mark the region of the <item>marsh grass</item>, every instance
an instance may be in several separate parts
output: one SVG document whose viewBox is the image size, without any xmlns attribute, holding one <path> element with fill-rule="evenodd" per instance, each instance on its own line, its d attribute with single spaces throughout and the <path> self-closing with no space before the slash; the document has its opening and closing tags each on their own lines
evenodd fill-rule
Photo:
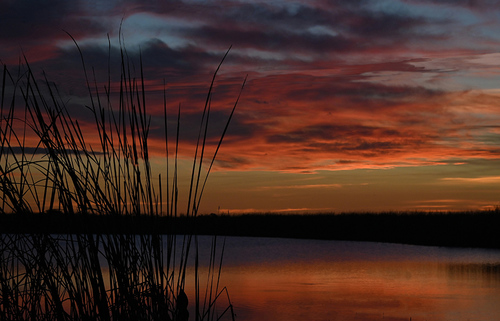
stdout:
<svg viewBox="0 0 500 321">
<path fill-rule="evenodd" d="M 174 147 L 168 146 L 166 94 L 164 89 L 165 162 L 164 173 L 153 173 L 150 158 L 149 138 L 151 119 L 147 112 L 142 57 L 136 69 L 120 40 L 120 76 L 118 101 L 112 97 L 110 71 L 105 88 L 100 88 L 93 69 L 88 69 L 79 46 L 74 42 L 80 53 L 90 103 L 84 106 L 93 117 L 99 146 L 91 145 L 77 119 L 73 118 L 56 86 L 51 83 L 45 75 L 40 79 L 35 76 L 26 58 L 14 74 L 3 65 L 0 104 L 0 213 L 6 215 L 24 215 L 38 213 L 56 213 L 60 215 L 159 216 L 175 217 L 179 216 L 178 158 L 180 106 L 177 112 L 177 127 Z M 196 236 L 189 234 L 179 237 L 173 234 L 175 226 L 168 226 L 169 230 L 140 235 L 83 233 L 53 235 L 41 232 L 36 234 L 0 234 L 0 320 L 187 320 L 189 305 L 190 320 L 218 320 L 222 318 L 235 319 L 227 290 L 220 285 L 223 250 L 214 237 L 207 269 L 200 263 Z M 196 218 L 207 179 L 239 99 L 239 94 L 211 159 L 206 160 L 208 122 L 215 79 L 228 50 L 213 75 L 204 106 L 192 168 L 186 216 Z M 194 285 L 194 297 L 188 298 L 185 293 L 188 281 Z M 166 176 L 167 186 L 162 186 L 162 175 Z M 189 266 L 194 266 L 194 274 L 187 273 Z"/>
</svg>

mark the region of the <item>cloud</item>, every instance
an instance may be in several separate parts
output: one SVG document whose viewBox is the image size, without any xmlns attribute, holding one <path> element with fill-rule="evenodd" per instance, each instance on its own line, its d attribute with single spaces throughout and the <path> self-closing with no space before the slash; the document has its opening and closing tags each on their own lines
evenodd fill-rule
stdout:
<svg viewBox="0 0 500 321">
<path fill-rule="evenodd" d="M 487 184 L 500 183 L 500 176 L 485 176 L 483 177 L 468 177 L 470 178 L 462 177 L 453 177 L 443 178 L 440 180 L 445 181 L 461 183 L 485 184 Z"/>
<path fill-rule="evenodd" d="M 337 189 L 343 187 L 343 184 L 306 184 L 302 185 L 283 185 L 275 186 L 277 185 L 268 186 L 264 186 L 260 189 L 313 189 L 320 188 L 318 189 L 331 188 Z"/>
<path fill-rule="evenodd" d="M 470 9 L 483 10 L 487 10 L 500 4 L 500 1 L 496 0 L 486 0 L 482 1 L 466 0 L 427 0 L 421 1 L 409 0 L 405 0 L 405 2 L 414 3 L 426 3 L 445 6 L 458 6 Z"/>
<path fill-rule="evenodd" d="M 495 110 L 499 94 L 492 92 L 470 91 L 467 84 L 475 82 L 477 75 L 491 70 L 491 63 L 498 40 L 489 32 L 495 25 L 480 2 L 396 1 L 386 6 L 367 1 L 323 2 L 243 2 L 221 1 L 208 2 L 182 1 L 160 3 L 153 1 L 72 2 L 30 3 L 8 1 L 0 4 L 0 45 L 0 59 L 14 64 L 20 43 L 40 80 L 42 68 L 60 90 L 71 114 L 90 127 L 92 119 L 81 106 L 89 103 L 78 50 L 62 30 L 68 30 L 80 44 L 90 75 L 95 73 L 99 90 L 104 93 L 111 70 L 111 94 L 114 99 L 120 90 L 121 54 L 117 36 L 121 21 L 124 41 L 132 77 L 140 78 L 141 57 L 152 127 L 150 134 L 158 151 L 162 150 L 163 128 L 163 91 L 166 87 L 170 131 L 175 129 L 177 107 L 181 105 L 181 142 L 190 148 L 194 146 L 211 77 L 227 47 L 234 45 L 215 82 L 208 142 L 213 147 L 221 133 L 245 75 L 250 76 L 225 139 L 224 150 L 216 166 L 233 170 L 266 169 L 306 172 L 328 169 L 410 166 L 441 163 L 454 157 L 491 159 L 499 156 L 496 145 L 500 137 L 496 122 L 500 117 Z M 448 10 L 459 12 L 460 16 L 447 16 L 436 14 Z M 484 83 L 494 88 L 492 80 L 482 77 Z M 107 33 L 112 45 L 108 49 Z"/>
</svg>

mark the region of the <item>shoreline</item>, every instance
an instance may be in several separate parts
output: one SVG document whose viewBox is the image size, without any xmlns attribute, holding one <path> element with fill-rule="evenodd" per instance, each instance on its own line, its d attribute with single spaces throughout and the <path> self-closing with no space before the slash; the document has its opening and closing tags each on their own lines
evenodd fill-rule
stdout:
<svg viewBox="0 0 500 321">
<path fill-rule="evenodd" d="M 195 218 L 183 216 L 176 217 L 146 216 L 93 215 L 52 213 L 36 214 L 0 214 L 0 233 L 5 234 L 167 234 L 186 234 L 232 236 L 273 237 L 305 239 L 360 241 L 394 243 L 433 246 L 485 248 L 500 249 L 500 212 L 496 211 L 481 212 L 433 213 L 424 212 L 382 213 L 314 214 L 286 214 L 200 215 Z"/>
</svg>

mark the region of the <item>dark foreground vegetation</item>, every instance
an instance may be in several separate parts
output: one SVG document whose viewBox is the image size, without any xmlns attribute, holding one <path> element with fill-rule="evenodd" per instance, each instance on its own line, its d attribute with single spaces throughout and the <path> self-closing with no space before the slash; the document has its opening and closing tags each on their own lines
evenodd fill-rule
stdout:
<svg viewBox="0 0 500 321">
<path fill-rule="evenodd" d="M 397 213 L 322 214 L 308 215 L 254 215 L 232 216 L 206 216 L 200 217 L 197 223 L 197 233 L 204 234 L 242 235 L 253 236 L 279 237 L 361 241 L 382 242 L 440 246 L 500 248 L 500 212 L 482 212 L 446 213 L 448 214 L 419 212 Z"/>
<path fill-rule="evenodd" d="M 161 235 L 152 229 L 138 236 L 131 234 L 135 222 L 150 222 L 154 216 L 176 217 L 178 205 L 178 175 L 177 166 L 181 109 L 177 108 L 177 122 L 168 120 L 165 89 L 163 102 L 164 120 L 158 124 L 148 113 L 142 61 L 129 61 L 126 49 L 120 44 L 118 62 L 110 56 L 108 63 L 117 62 L 121 72 L 118 76 L 109 74 L 107 79 L 98 81 L 94 72 L 86 68 L 84 58 L 80 51 L 88 98 L 85 103 L 69 108 L 66 98 L 59 95 L 59 88 L 44 75 L 33 71 L 27 60 L 11 69 L 4 65 L 0 74 L 0 320 L 52 320 L 65 321 L 88 320 L 155 320 L 170 321 L 209 320 L 235 320 L 227 290 L 219 285 L 220 269 L 215 238 L 210 253 L 210 262 L 201 262 L 198 256 L 197 237 L 192 234 L 177 237 L 172 234 Z M 200 122 L 192 167 L 187 214 L 196 217 L 206 181 L 237 103 L 237 98 L 216 146 L 207 144 L 207 128 L 217 68 L 210 83 Z M 165 127 L 165 159 L 161 173 L 154 173 L 151 165 L 149 141 L 151 126 Z M 75 108 L 94 121 L 95 129 L 80 126 L 79 119 L 74 118 Z M 167 126 L 173 126 L 176 136 L 169 140 Z M 208 272 L 200 276 L 202 269 L 208 267 Z M 174 227 L 161 226 L 166 232 Z"/>
<path fill-rule="evenodd" d="M 55 234 L 78 233 L 115 234 L 187 234 L 273 237 L 384 242 L 440 246 L 500 248 L 500 211 L 485 211 L 483 212 L 457 212 L 445 213 L 411 212 L 396 213 L 392 212 L 384 213 L 285 215 L 269 214 L 225 215 L 199 215 L 195 217 L 129 216 L 87 215 L 63 215 L 59 213 L 20 215 L 0 215 L 0 233 L 51 233 Z"/>
</svg>

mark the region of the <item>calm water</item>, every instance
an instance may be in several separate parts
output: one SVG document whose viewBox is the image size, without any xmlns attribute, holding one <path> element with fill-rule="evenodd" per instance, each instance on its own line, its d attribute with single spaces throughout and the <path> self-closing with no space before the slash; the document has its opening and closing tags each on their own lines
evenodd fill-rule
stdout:
<svg viewBox="0 0 500 321">
<path fill-rule="evenodd" d="M 496 250 L 444 248 L 375 243 L 258 238 L 231 237 L 226 239 L 221 283 L 228 287 L 231 300 L 235 308 L 236 319 L 241 321 L 318 320 L 396 320 L 429 321 L 454 320 L 495 321 L 500 320 L 500 251 Z M 200 237 L 201 253 L 208 242 L 211 238 Z"/>
</svg>

